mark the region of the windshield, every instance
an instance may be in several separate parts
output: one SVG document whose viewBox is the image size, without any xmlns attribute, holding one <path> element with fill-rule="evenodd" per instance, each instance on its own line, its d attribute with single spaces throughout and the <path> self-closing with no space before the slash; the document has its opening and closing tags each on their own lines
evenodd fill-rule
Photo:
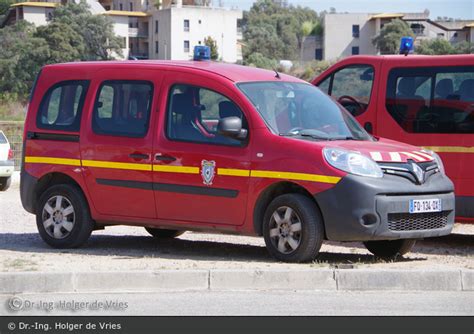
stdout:
<svg viewBox="0 0 474 334">
<path fill-rule="evenodd" d="M 283 136 L 309 137 L 313 139 L 326 140 L 372 140 L 371 136 L 367 133 L 347 111 L 338 105 L 329 97 L 313 86 L 305 83 L 271 82 L 252 82 L 238 84 L 238 86 L 249 99 L 271 129 L 276 133 Z"/>
</svg>

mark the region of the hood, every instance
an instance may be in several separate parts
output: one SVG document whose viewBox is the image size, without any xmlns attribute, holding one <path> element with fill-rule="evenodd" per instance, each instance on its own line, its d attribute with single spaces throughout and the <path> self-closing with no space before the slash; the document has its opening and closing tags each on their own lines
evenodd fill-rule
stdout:
<svg viewBox="0 0 474 334">
<path fill-rule="evenodd" d="M 433 157 L 425 152 L 423 152 L 421 148 L 407 144 L 382 138 L 378 141 L 373 142 L 369 141 L 338 141 L 325 145 L 327 146 L 360 152 L 362 154 L 371 158 L 377 162 L 398 162 L 402 163 L 411 160 L 418 162 L 434 161 Z"/>
</svg>

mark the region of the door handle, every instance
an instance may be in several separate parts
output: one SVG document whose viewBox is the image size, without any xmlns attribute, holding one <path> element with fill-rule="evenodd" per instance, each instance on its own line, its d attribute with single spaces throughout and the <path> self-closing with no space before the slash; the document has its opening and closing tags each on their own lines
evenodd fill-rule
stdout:
<svg viewBox="0 0 474 334">
<path fill-rule="evenodd" d="M 167 161 L 169 162 L 176 161 L 176 158 L 168 155 L 156 154 L 155 156 L 155 160 L 158 161 Z"/>
<path fill-rule="evenodd" d="M 137 160 L 145 160 L 149 159 L 149 155 L 147 154 L 137 153 L 133 153 L 128 156 L 131 158 Z"/>
</svg>

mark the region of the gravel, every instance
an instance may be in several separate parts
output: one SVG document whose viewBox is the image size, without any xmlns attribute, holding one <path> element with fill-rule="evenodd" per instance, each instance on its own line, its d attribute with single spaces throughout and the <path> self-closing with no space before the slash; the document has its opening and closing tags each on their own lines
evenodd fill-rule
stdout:
<svg viewBox="0 0 474 334">
<path fill-rule="evenodd" d="M 158 241 L 150 237 L 143 228 L 122 226 L 110 227 L 100 231 L 95 231 L 87 244 L 80 249 L 66 250 L 56 250 L 43 243 L 37 232 L 34 216 L 26 212 L 21 205 L 16 174 L 11 189 L 6 192 L 0 192 L 0 272 L 27 271 L 67 272 L 74 271 L 106 271 L 176 269 L 234 269 L 335 268 L 367 268 L 386 269 L 390 268 L 407 269 L 458 269 L 465 268 L 474 269 L 474 225 L 464 224 L 456 224 L 453 234 L 446 237 L 429 239 L 418 242 L 413 251 L 397 261 L 387 262 L 375 259 L 364 247 L 361 243 L 347 243 L 325 242 L 318 258 L 314 263 L 302 264 L 277 263 L 267 252 L 262 238 L 188 232 L 173 240 Z"/>
</svg>

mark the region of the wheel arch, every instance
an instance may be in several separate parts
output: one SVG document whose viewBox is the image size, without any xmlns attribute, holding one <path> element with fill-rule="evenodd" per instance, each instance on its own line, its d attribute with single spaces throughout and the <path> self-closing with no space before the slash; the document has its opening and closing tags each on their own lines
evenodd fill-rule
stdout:
<svg viewBox="0 0 474 334">
<path fill-rule="evenodd" d="M 64 173 L 58 172 L 52 172 L 42 176 L 38 181 L 34 190 L 34 208 L 36 212 L 37 204 L 41 196 L 46 190 L 52 186 L 60 184 L 67 184 L 75 186 L 79 189 L 88 203 L 86 194 L 79 183 L 72 177 Z"/>
<path fill-rule="evenodd" d="M 266 209 L 273 199 L 281 195 L 295 193 L 303 195 L 311 199 L 316 205 L 319 211 L 320 215 L 323 220 L 323 225 L 325 228 L 325 223 L 319 206 L 317 202 L 310 192 L 302 186 L 296 183 L 288 181 L 283 181 L 281 182 L 275 183 L 269 186 L 264 190 L 259 195 L 253 210 L 253 225 L 255 233 L 259 236 L 263 236 L 263 220 L 265 213 Z M 324 227 L 324 238 L 326 238 L 326 232 Z"/>
</svg>

